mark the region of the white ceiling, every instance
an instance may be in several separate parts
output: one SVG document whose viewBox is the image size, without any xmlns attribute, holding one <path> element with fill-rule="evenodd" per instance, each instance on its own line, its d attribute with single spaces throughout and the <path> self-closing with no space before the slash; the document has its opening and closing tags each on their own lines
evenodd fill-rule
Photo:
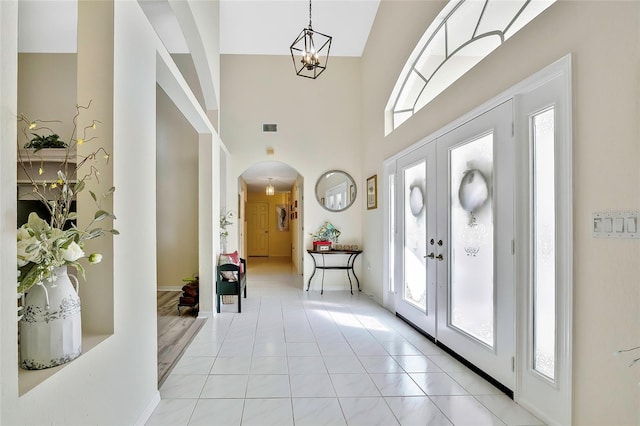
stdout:
<svg viewBox="0 0 640 426">
<path fill-rule="evenodd" d="M 308 26 L 309 16 L 309 0 L 220 0 L 220 49 L 222 54 L 243 54 L 290 55 L 289 47 L 301 31 Z M 313 0 L 312 5 L 312 26 L 314 30 L 333 37 L 331 48 L 331 56 L 361 56 L 378 8 L 379 0 Z"/>
<path fill-rule="evenodd" d="M 290 55 L 289 47 L 298 35 L 308 24 L 308 0 L 220 0 L 220 50 L 222 54 Z M 24 0 L 19 2 L 20 52 L 76 52 L 77 0 Z M 314 30 L 332 36 L 331 56 L 361 56 L 381 0 L 313 0 L 312 5 L 312 22 Z M 138 0 L 170 53 L 188 53 L 188 48 L 168 0 Z"/>
<path fill-rule="evenodd" d="M 265 161 L 253 165 L 242 174 L 243 179 L 247 182 L 248 192 L 261 192 L 265 191 L 266 185 L 269 184 L 269 178 L 271 178 L 271 184 L 273 184 L 276 192 L 286 192 L 291 191 L 293 184 L 299 173 L 294 169 L 285 163 L 274 161 Z"/>
</svg>

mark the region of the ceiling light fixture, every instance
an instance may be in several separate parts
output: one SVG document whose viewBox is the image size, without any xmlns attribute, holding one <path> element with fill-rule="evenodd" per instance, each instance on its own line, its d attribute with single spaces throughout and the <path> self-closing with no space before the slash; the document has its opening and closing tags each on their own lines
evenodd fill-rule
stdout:
<svg viewBox="0 0 640 426">
<path fill-rule="evenodd" d="M 266 186 L 265 191 L 266 195 L 269 196 L 273 196 L 275 193 L 275 189 L 273 185 L 271 183 L 272 178 L 269 178 L 269 184 Z"/>
<path fill-rule="evenodd" d="M 332 37 L 312 30 L 311 9 L 311 0 L 309 0 L 309 26 L 303 30 L 291 45 L 290 49 L 295 69 L 298 76 L 314 79 L 318 77 L 326 68 L 328 60 Z M 296 57 L 300 58 L 297 62 Z"/>
</svg>

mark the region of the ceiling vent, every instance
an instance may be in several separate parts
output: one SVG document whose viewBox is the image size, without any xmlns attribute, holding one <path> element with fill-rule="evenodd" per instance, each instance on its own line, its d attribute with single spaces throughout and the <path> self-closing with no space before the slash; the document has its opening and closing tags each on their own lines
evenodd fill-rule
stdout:
<svg viewBox="0 0 640 426">
<path fill-rule="evenodd" d="M 277 132 L 277 124 L 264 124 L 263 123 L 262 128 L 263 133 L 270 132 Z"/>
</svg>

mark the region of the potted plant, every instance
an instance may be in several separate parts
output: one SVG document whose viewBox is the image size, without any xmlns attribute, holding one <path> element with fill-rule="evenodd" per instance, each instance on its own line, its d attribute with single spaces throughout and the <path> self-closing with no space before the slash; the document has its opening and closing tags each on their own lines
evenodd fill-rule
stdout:
<svg viewBox="0 0 640 426">
<path fill-rule="evenodd" d="M 42 149 L 49 148 L 66 148 L 68 144 L 61 140 L 59 135 L 54 133 L 50 135 L 45 136 L 32 133 L 33 138 L 27 143 L 24 146 L 25 149 L 34 149 L 34 153 Z"/>
</svg>

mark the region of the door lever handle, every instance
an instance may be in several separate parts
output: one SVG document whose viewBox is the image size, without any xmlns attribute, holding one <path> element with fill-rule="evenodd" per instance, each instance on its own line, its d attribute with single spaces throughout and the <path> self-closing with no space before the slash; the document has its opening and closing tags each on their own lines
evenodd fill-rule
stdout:
<svg viewBox="0 0 640 426">
<path fill-rule="evenodd" d="M 423 257 L 433 259 L 435 258 L 435 254 L 432 252 L 427 255 Z"/>
<path fill-rule="evenodd" d="M 438 261 L 443 261 L 444 259 L 442 254 L 438 254 L 436 257 L 436 259 L 440 260 Z"/>
</svg>

